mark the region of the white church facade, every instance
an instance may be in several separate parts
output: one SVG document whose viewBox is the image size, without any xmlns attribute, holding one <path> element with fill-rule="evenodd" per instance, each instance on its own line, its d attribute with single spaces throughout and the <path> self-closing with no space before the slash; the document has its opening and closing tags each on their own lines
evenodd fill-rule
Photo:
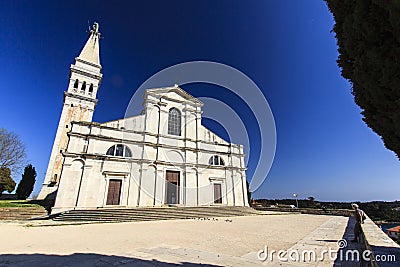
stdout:
<svg viewBox="0 0 400 267">
<path fill-rule="evenodd" d="M 55 202 L 52 213 L 75 209 L 118 207 L 146 207 L 170 205 L 191 206 L 225 205 L 230 206 L 248 206 L 243 146 L 227 142 L 202 125 L 201 120 L 203 103 L 177 86 L 149 89 L 144 92 L 143 110 L 140 115 L 103 123 L 92 122 L 93 113 L 97 103 L 96 97 L 102 78 L 99 54 L 99 44 L 100 34 L 96 23 L 90 34 L 88 41 L 70 69 L 70 77 L 68 89 L 64 94 L 64 103 L 43 186 L 38 198 L 55 197 Z"/>
</svg>

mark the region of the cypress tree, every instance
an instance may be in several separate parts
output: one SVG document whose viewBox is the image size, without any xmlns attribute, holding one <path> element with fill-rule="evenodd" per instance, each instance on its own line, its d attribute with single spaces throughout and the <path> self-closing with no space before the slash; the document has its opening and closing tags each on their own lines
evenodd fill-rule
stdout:
<svg viewBox="0 0 400 267">
<path fill-rule="evenodd" d="M 11 175 L 11 171 L 9 168 L 3 167 L 4 168 L 0 168 L 0 197 L 4 191 L 8 191 L 10 194 L 14 189 L 16 184 L 14 180 L 12 179 Z"/>
<path fill-rule="evenodd" d="M 18 199 L 26 199 L 32 193 L 36 179 L 36 171 L 34 167 L 30 164 L 28 164 L 25 168 L 23 173 L 22 178 L 18 185 L 16 192 Z"/>
<path fill-rule="evenodd" d="M 342 76 L 350 81 L 355 102 L 362 110 L 363 120 L 371 129 L 381 137 L 386 147 L 396 153 L 397 157 L 400 158 L 400 1 L 396 0 L 325 0 L 335 19 L 334 31 L 337 39 L 339 57 L 337 61 L 342 72 Z"/>
</svg>

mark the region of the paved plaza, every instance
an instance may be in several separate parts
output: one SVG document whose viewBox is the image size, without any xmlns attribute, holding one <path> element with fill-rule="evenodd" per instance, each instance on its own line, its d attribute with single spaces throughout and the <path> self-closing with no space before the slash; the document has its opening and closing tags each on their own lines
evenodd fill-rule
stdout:
<svg viewBox="0 0 400 267">
<path fill-rule="evenodd" d="M 312 249 L 318 253 L 329 248 L 338 250 L 337 241 L 343 238 L 351 239 L 351 221 L 347 217 L 297 214 L 279 214 L 277 215 L 251 216 L 224 218 L 217 218 L 142 222 L 47 226 L 36 223 L 17 222 L 1 223 L 2 242 L 0 244 L 0 266 L 261 266 L 351 266 L 351 264 L 332 260 L 327 257 L 320 261 L 304 262 L 283 262 L 278 260 L 275 254 L 272 262 L 270 257 L 263 262 L 258 259 L 258 251 L 268 249 L 268 254 L 273 250 L 301 250 Z"/>
</svg>

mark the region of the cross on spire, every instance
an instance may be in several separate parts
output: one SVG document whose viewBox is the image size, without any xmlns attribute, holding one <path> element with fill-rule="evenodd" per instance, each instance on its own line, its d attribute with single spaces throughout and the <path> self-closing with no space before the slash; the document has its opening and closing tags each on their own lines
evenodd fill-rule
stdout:
<svg viewBox="0 0 400 267">
<path fill-rule="evenodd" d="M 90 34 L 94 34 L 100 36 L 101 34 L 99 31 L 99 24 L 96 22 L 95 21 L 90 32 L 92 33 Z"/>
<path fill-rule="evenodd" d="M 99 23 L 95 22 L 90 30 L 90 34 L 89 38 L 81 52 L 78 58 L 90 63 L 97 64 L 95 65 L 100 65 L 99 50 L 99 40 L 101 35 L 99 31 Z"/>
</svg>

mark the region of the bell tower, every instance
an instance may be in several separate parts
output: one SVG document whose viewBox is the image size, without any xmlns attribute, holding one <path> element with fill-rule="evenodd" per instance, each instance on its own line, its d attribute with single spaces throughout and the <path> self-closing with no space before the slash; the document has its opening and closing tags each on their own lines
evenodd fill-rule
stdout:
<svg viewBox="0 0 400 267">
<path fill-rule="evenodd" d="M 69 84 L 67 89 L 64 93 L 64 98 L 62 111 L 49 161 L 47 170 L 43 185 L 38 197 L 38 199 L 44 199 L 48 196 L 53 199 L 55 194 L 49 195 L 57 190 L 63 163 L 63 151 L 67 148 L 68 138 L 67 134 L 70 129 L 72 121 L 82 121 L 91 122 L 94 110 L 98 100 L 96 97 L 102 78 L 99 51 L 99 43 L 100 35 L 98 23 L 94 23 L 90 31 L 89 37 L 79 56 L 75 60 L 74 64 L 71 65 L 70 69 Z"/>
</svg>

